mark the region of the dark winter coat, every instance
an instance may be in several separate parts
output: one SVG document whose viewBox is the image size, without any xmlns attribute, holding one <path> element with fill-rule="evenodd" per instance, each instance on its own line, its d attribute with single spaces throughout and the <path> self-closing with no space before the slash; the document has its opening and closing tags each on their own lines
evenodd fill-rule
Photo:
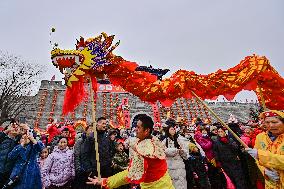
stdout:
<svg viewBox="0 0 284 189">
<path fill-rule="evenodd" d="M 96 160 L 95 145 L 94 138 L 90 137 L 83 137 L 79 139 L 75 145 L 75 168 L 76 172 L 91 172 L 96 173 L 97 167 Z M 98 132 L 98 138 L 99 154 L 101 170 L 101 174 L 106 177 L 110 176 L 111 172 L 111 162 L 112 158 L 111 151 L 110 152 L 111 145 L 110 140 L 108 136 L 105 132 Z"/>
<path fill-rule="evenodd" d="M 97 176 L 97 166 L 96 157 L 95 142 L 93 137 L 87 137 L 84 133 L 81 138 L 79 138 L 77 142 L 76 141 L 74 149 L 75 157 L 75 169 L 76 173 L 75 182 L 75 187 L 78 188 L 93 188 L 92 186 L 88 185 L 85 183 L 88 179 L 87 180 L 88 176 Z M 108 135 L 104 132 L 98 132 L 98 138 L 99 152 L 101 171 L 101 176 L 103 177 L 107 177 L 111 176 L 112 171 L 111 166 L 111 160 L 112 158 L 110 150 L 110 141 Z"/>
<path fill-rule="evenodd" d="M 242 129 L 241 131 L 239 124 L 238 126 L 238 123 L 229 123 L 228 125 L 232 131 L 240 137 L 242 133 Z M 234 136 L 233 136 L 231 132 L 229 132 L 228 135 L 228 137 L 232 139 L 236 142 L 238 143 Z"/>
<path fill-rule="evenodd" d="M 76 141 L 74 150 L 75 158 L 75 169 L 76 175 L 84 172 L 91 173 L 91 172 L 95 173 L 96 171 L 96 157 L 95 150 L 94 139 L 91 137 L 81 137 L 83 138 L 79 138 L 77 142 Z"/>
<path fill-rule="evenodd" d="M 9 160 L 16 160 L 15 165 L 10 176 L 10 180 L 16 177 L 17 175 L 20 178 L 18 184 L 13 188 L 16 189 L 41 189 L 42 187 L 41 177 L 40 170 L 39 166 L 37 162 L 37 156 L 41 151 L 44 147 L 44 146 L 41 142 L 37 142 L 37 144 L 33 144 L 31 143 L 24 147 L 22 145 L 18 145 L 10 152 L 8 156 Z M 26 166 L 24 166 L 24 165 L 27 160 L 28 162 Z M 29 160 L 28 158 L 29 155 Z"/>
<path fill-rule="evenodd" d="M 187 186 L 189 186 L 186 188 L 192 188 L 196 187 L 202 189 L 206 189 L 211 188 L 210 183 L 208 178 L 208 174 L 206 168 L 207 162 L 206 157 L 204 157 L 198 152 L 194 153 L 190 153 L 190 157 L 185 161 L 186 165 L 187 173 L 187 181 L 189 182 Z M 194 173 L 199 177 L 196 179 L 194 179 L 194 174 L 192 173 Z"/>
<path fill-rule="evenodd" d="M 110 140 L 110 151 L 111 157 L 115 157 L 114 156 L 116 152 L 116 145 L 117 145 L 116 141 L 114 141 Z"/>
<path fill-rule="evenodd" d="M 211 188 L 212 189 L 227 189 L 226 177 L 225 176 L 220 167 L 216 167 L 210 163 L 206 164 L 208 165 L 208 177 L 210 182 Z"/>
<path fill-rule="evenodd" d="M 0 132 L 0 144 L 1 144 L 3 140 L 4 140 L 7 135 L 3 132 Z"/>
<path fill-rule="evenodd" d="M 102 177 L 107 177 L 111 176 L 111 170 L 112 156 L 110 148 L 111 148 L 110 140 L 106 132 L 102 131 L 98 131 L 98 138 L 99 154 L 101 170 Z"/>
<path fill-rule="evenodd" d="M 94 177 L 93 176 L 97 175 L 96 164 L 96 155 L 95 151 L 94 138 L 90 137 L 86 137 L 84 133 L 81 138 L 79 138 L 75 144 L 74 148 L 75 164 L 75 175 L 74 188 L 89 189 L 96 188 L 93 186 L 85 184 L 88 179 L 88 176 Z"/>
<path fill-rule="evenodd" d="M 238 150 L 238 145 L 231 139 L 227 138 L 227 142 L 222 142 L 218 136 L 218 140 L 214 142 L 213 149 L 215 156 L 215 157 L 217 164 L 221 164 L 221 166 L 224 170 L 225 172 L 230 178 L 236 187 L 236 189 L 246 189 L 247 187 L 244 176 L 244 172 L 242 168 L 242 165 L 238 154 L 239 148 Z"/>
<path fill-rule="evenodd" d="M 1 137 L 0 148 L 0 178 L 1 182 L 3 181 L 1 177 L 1 175 L 10 175 L 11 172 L 15 162 L 14 160 L 10 160 L 8 159 L 8 155 L 13 149 L 17 144 L 17 143 L 16 139 L 13 139 L 7 136 L 6 134 L 2 133 L 0 137 Z"/>
</svg>

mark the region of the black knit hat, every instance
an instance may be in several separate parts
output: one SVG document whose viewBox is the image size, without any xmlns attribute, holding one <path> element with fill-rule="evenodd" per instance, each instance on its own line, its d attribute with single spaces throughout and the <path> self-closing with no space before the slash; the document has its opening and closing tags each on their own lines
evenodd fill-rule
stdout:
<svg viewBox="0 0 284 189">
<path fill-rule="evenodd" d="M 171 126 L 175 126 L 176 125 L 176 121 L 175 120 L 170 118 L 171 119 L 168 119 L 165 123 L 166 125 Z"/>
</svg>

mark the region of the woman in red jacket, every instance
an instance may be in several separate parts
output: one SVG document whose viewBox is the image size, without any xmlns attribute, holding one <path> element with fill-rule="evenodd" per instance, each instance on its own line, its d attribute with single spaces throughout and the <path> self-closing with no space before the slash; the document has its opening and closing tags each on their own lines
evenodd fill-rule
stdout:
<svg viewBox="0 0 284 189">
<path fill-rule="evenodd" d="M 60 131 L 56 122 L 57 122 L 57 121 L 51 118 L 51 124 L 48 124 L 47 127 L 47 132 L 49 136 L 48 137 L 48 144 L 50 144 L 55 136 L 59 135 L 60 133 Z"/>
</svg>

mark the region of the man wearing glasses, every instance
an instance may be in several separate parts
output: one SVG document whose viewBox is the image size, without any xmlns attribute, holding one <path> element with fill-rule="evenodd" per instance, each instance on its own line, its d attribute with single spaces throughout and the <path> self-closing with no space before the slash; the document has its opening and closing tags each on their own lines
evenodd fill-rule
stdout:
<svg viewBox="0 0 284 189">
<path fill-rule="evenodd" d="M 0 188 L 2 188 L 9 178 L 11 172 L 14 165 L 14 162 L 8 159 L 7 157 L 9 153 L 17 144 L 17 137 L 19 134 L 20 130 L 19 125 L 16 121 L 17 120 L 11 120 L 10 125 L 4 129 L 4 131 L 0 133 Z"/>
</svg>

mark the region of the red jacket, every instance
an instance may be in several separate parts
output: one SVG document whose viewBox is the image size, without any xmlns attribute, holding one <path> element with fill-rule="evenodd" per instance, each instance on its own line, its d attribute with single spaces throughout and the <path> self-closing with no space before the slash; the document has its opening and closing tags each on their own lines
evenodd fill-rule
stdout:
<svg viewBox="0 0 284 189">
<path fill-rule="evenodd" d="M 70 134 L 68 138 L 68 145 L 69 147 L 73 147 L 75 143 L 76 132 L 73 126 L 74 125 L 68 125 L 62 128 L 68 128 Z"/>
<path fill-rule="evenodd" d="M 52 140 L 55 136 L 60 134 L 60 132 L 56 125 L 57 124 L 50 124 L 48 125 L 47 126 L 47 132 L 49 135 L 48 139 L 48 143 L 51 143 Z"/>
</svg>

